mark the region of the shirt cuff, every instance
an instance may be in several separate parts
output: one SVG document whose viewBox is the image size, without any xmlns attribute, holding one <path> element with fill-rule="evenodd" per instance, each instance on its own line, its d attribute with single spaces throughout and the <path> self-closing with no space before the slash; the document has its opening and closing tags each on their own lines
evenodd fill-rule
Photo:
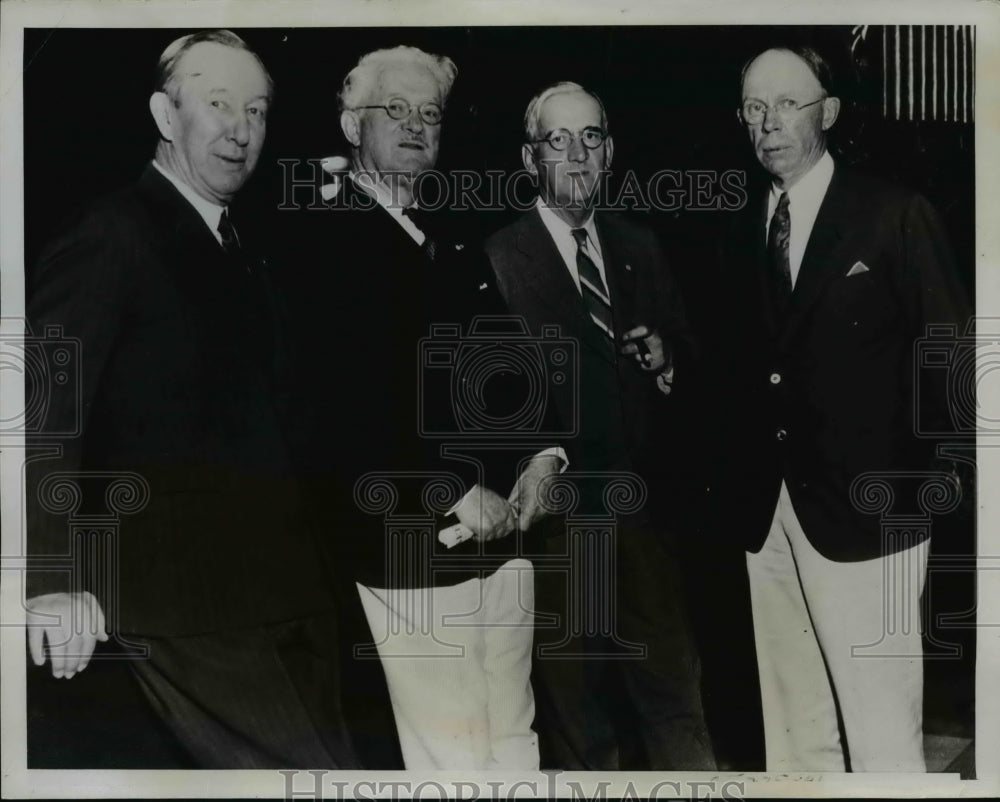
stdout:
<svg viewBox="0 0 1000 802">
<path fill-rule="evenodd" d="M 478 486 L 478 483 L 471 488 L 467 492 L 462 498 L 445 513 L 445 516 L 451 515 L 455 513 L 460 506 L 464 503 Z"/>
<path fill-rule="evenodd" d="M 565 450 L 560 446 L 551 447 L 539 452 L 535 455 L 536 457 L 547 456 L 557 456 L 561 461 L 560 474 L 566 471 L 569 465 L 569 461 Z"/>
</svg>

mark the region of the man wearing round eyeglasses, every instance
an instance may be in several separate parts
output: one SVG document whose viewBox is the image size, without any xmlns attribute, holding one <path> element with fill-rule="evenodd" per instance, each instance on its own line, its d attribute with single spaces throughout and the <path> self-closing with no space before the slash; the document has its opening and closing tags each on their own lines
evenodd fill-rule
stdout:
<svg viewBox="0 0 1000 802">
<path fill-rule="evenodd" d="M 510 312 L 524 316 L 534 336 L 553 326 L 578 343 L 579 384 L 553 388 L 557 408 L 566 420 L 578 421 L 578 435 L 566 446 L 580 501 L 574 515 L 595 515 L 614 522 L 603 552 L 583 550 L 570 574 L 536 565 L 536 610 L 549 625 L 537 628 L 533 673 L 543 768 L 574 770 L 707 770 L 715 768 L 700 701 L 698 660 L 688 634 L 675 559 L 666 547 L 671 521 L 653 517 L 651 507 L 670 507 L 670 460 L 663 457 L 671 442 L 663 429 L 672 420 L 677 393 L 684 393 L 691 376 L 687 328 L 680 298 L 655 236 L 622 216 L 595 208 L 614 150 L 602 101 L 578 84 L 566 82 L 547 87 L 530 101 L 525 116 L 524 167 L 538 179 L 537 206 L 487 241 L 487 249 Z M 638 510 L 619 510 L 606 492 L 616 477 L 639 477 L 647 500 Z M 544 546 L 550 562 L 576 548 L 565 521 L 555 521 Z"/>
<path fill-rule="evenodd" d="M 739 536 L 746 550 L 769 771 L 923 771 L 920 600 L 926 569 L 929 531 L 916 526 L 903 537 L 889 538 L 880 515 L 889 514 L 893 495 L 900 504 L 917 503 L 918 477 L 931 477 L 932 453 L 914 437 L 915 397 L 946 407 L 946 389 L 915 378 L 914 345 L 931 324 L 951 324 L 963 332 L 969 311 L 940 222 L 923 197 L 836 164 L 827 149 L 827 137 L 841 110 L 828 63 L 810 47 L 767 49 L 744 66 L 739 117 L 771 182 L 753 200 L 728 243 L 722 317 L 729 320 L 718 357 L 720 423 L 731 425 L 715 463 L 731 473 L 723 506 L 742 511 Z M 872 487 L 888 491 L 886 506 L 873 501 Z"/>
<path fill-rule="evenodd" d="M 484 351 L 469 331 L 475 316 L 508 314 L 483 253 L 465 238 L 450 212 L 420 209 L 419 180 L 431 175 L 437 161 L 444 109 L 458 70 L 451 59 L 404 46 L 365 54 L 346 77 L 340 94 L 342 131 L 351 149 L 350 174 L 330 204 L 291 215 L 290 260 L 302 273 L 289 281 L 305 369 L 301 373 L 309 423 L 303 445 L 306 467 L 314 483 L 340 591 L 364 613 L 342 625 L 352 652 L 346 655 L 343 703 L 365 768 L 537 770 L 538 752 L 530 678 L 533 590 L 530 562 L 521 556 L 521 533 L 541 510 L 508 492 L 517 483 L 529 501 L 539 480 L 565 463 L 555 443 L 542 443 L 537 450 L 480 445 L 493 431 L 470 437 L 457 422 L 457 407 L 481 389 L 486 412 L 512 385 L 492 370 L 486 386 L 467 391 L 464 353 Z M 503 350 L 499 335 L 485 342 Z M 440 358 L 423 357 L 425 344 Z"/>
</svg>

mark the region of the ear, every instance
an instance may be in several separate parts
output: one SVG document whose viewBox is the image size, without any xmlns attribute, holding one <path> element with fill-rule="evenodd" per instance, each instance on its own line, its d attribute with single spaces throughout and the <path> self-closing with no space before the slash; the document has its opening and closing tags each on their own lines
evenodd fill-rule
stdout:
<svg viewBox="0 0 1000 802">
<path fill-rule="evenodd" d="M 522 145 L 522 162 L 527 172 L 533 176 L 537 176 L 538 172 L 535 155 L 535 146 L 531 144 L 526 143 Z"/>
<path fill-rule="evenodd" d="M 174 108 L 173 102 L 165 92 L 155 92 L 150 96 L 149 103 L 149 107 L 162 139 L 166 141 L 173 141 L 173 135 L 172 129 Z"/>
<path fill-rule="evenodd" d="M 607 169 L 611 167 L 614 149 L 614 145 L 613 138 L 609 135 L 606 139 L 604 145 L 605 151 L 604 168 Z"/>
<path fill-rule="evenodd" d="M 829 97 L 824 99 L 823 104 L 823 109 L 822 130 L 829 130 L 834 124 L 839 114 L 840 106 L 840 100 L 836 97 Z"/>
<path fill-rule="evenodd" d="M 535 160 L 535 149 L 533 145 L 526 143 L 522 145 L 522 162 L 527 172 L 533 176 L 537 176 L 537 168 Z"/>
<path fill-rule="evenodd" d="M 341 113 L 340 122 L 342 131 L 345 137 L 354 148 L 360 147 L 361 136 L 360 135 L 360 118 L 356 111 L 346 110 Z"/>
</svg>

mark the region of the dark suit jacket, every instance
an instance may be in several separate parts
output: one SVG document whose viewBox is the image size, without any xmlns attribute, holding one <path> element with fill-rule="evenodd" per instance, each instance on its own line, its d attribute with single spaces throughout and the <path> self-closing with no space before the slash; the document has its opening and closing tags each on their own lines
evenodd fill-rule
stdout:
<svg viewBox="0 0 1000 802">
<path fill-rule="evenodd" d="M 555 402 L 565 421 L 578 421 L 577 436 L 568 440 L 571 471 L 636 471 L 646 480 L 654 497 L 670 487 L 668 465 L 683 461 L 683 455 L 665 453 L 660 447 L 670 441 L 668 432 L 677 396 L 665 396 L 657 389 L 653 375 L 640 371 L 631 359 L 617 358 L 604 334 L 596 327 L 537 209 L 533 209 L 488 239 L 486 247 L 502 293 L 512 313 L 524 316 L 533 334 L 540 337 L 543 326 L 559 325 L 562 336 L 578 342 L 578 363 L 575 379 L 555 388 Z M 651 232 L 617 215 L 597 212 L 595 220 L 603 256 L 616 331 L 621 333 L 641 323 L 659 331 L 664 341 L 674 348 L 676 391 L 681 393 L 693 367 L 693 344 L 688 331 L 680 297 L 657 240 Z"/>
<path fill-rule="evenodd" d="M 747 549 L 758 550 L 766 537 L 782 479 L 786 482 L 797 515 L 812 545 L 832 560 L 859 560 L 878 556 L 883 550 L 879 515 L 860 512 L 850 490 L 853 479 L 868 471 L 895 473 L 931 469 L 930 444 L 915 437 L 914 396 L 942 411 L 947 403 L 945 388 L 926 374 L 915 387 L 915 343 L 930 324 L 953 324 L 961 335 L 970 313 L 940 222 L 925 199 L 887 183 L 837 166 L 811 232 L 786 319 L 779 324 L 772 311 L 767 284 L 768 264 L 765 249 L 766 189 L 760 188 L 728 244 L 723 263 L 722 337 L 715 374 L 723 381 L 715 387 L 719 425 L 728 426 L 728 436 L 718 438 L 717 464 L 729 466 L 727 504 L 738 504 Z M 892 477 L 901 504 L 912 504 L 913 487 L 905 487 Z M 848 277 L 857 262 L 868 270 Z"/>
<path fill-rule="evenodd" d="M 468 338 L 474 316 L 507 314 L 482 251 L 461 236 L 461 223 L 442 213 L 433 220 L 436 249 L 433 261 L 375 200 L 349 182 L 328 205 L 287 214 L 285 240 L 289 245 L 286 291 L 296 325 L 295 349 L 299 358 L 298 394 L 302 411 L 299 462 L 314 491 L 335 564 L 346 577 L 376 587 L 450 585 L 492 570 L 522 549 L 517 534 L 484 544 L 471 540 L 450 550 L 437 542 L 437 530 L 456 522 L 443 514 L 477 482 L 505 497 L 517 479 L 519 462 L 551 443 L 526 431 L 469 431 L 469 422 L 456 419 L 456 405 L 473 403 L 467 369 L 505 338 Z M 505 376 L 486 370 L 485 397 L 501 400 L 492 414 L 499 419 L 505 402 Z M 433 336 L 432 326 L 447 329 Z M 429 480 L 437 490 L 427 493 Z"/>
<path fill-rule="evenodd" d="M 30 277 L 26 313 L 36 336 L 55 325 L 80 344 L 79 380 L 42 386 L 48 406 L 44 430 L 28 438 L 30 448 L 54 443 L 47 433 L 73 430 L 79 420 L 82 434 L 54 439 L 62 450 L 59 458 L 32 460 L 28 468 L 29 549 L 32 555 L 58 558 L 72 549 L 66 515 L 52 515 L 39 498 L 39 489 L 50 472 L 137 473 L 149 486 L 149 501 L 142 510 L 121 515 L 117 575 L 95 592 L 120 631 L 160 636 L 194 634 L 288 619 L 329 608 L 315 543 L 300 521 L 300 503 L 290 479 L 290 461 L 279 423 L 277 372 L 281 364 L 278 318 L 264 262 L 228 259 L 199 214 L 151 164 L 136 184 L 89 207 L 46 247 Z M 28 578 L 28 595 L 70 589 L 66 571 L 32 571 Z M 104 486 L 90 478 L 78 512 L 107 513 Z"/>
</svg>

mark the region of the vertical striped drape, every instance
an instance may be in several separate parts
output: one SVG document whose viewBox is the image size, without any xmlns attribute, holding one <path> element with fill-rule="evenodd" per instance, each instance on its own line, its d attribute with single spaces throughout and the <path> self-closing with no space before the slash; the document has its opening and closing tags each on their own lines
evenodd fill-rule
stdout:
<svg viewBox="0 0 1000 802">
<path fill-rule="evenodd" d="M 968 123 L 974 122 L 976 26 L 922 25 L 881 26 L 882 110 L 886 119 L 907 120 L 932 120 Z M 873 38 L 874 30 L 868 29 L 860 34 L 860 38 Z"/>
</svg>

